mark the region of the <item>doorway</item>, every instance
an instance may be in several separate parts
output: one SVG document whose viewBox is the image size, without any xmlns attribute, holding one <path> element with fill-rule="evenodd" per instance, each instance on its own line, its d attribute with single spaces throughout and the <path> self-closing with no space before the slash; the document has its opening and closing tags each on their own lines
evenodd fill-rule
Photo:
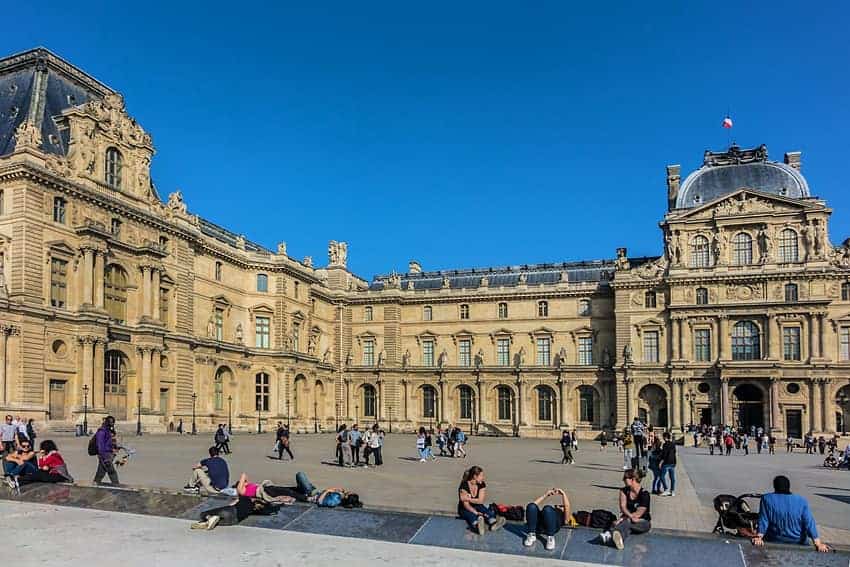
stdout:
<svg viewBox="0 0 850 567">
<path fill-rule="evenodd" d="M 733 393 L 736 409 L 737 425 L 747 430 L 754 428 L 764 427 L 764 419 L 763 396 L 762 390 L 751 384 L 741 384 L 734 389 Z"/>
<path fill-rule="evenodd" d="M 66 382 L 62 380 L 49 380 L 49 417 L 51 420 L 58 421 L 65 420 L 66 416 L 65 411 L 65 391 Z"/>
<path fill-rule="evenodd" d="M 802 424 L 802 410 L 798 409 L 788 409 L 786 412 L 786 436 L 794 438 L 802 438 L 803 431 Z"/>
<path fill-rule="evenodd" d="M 710 426 L 713 424 L 712 417 L 712 411 L 711 407 L 702 407 L 699 412 L 700 418 L 700 422 L 699 420 L 700 425 L 705 425 Z"/>
<path fill-rule="evenodd" d="M 166 387 L 160 390 L 159 405 L 159 409 L 161 413 L 165 416 L 167 416 L 169 411 L 169 391 Z"/>
</svg>

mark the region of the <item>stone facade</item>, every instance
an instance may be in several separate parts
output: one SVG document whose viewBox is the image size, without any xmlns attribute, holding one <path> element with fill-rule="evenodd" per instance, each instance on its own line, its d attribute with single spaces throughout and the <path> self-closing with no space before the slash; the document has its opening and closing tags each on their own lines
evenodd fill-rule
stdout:
<svg viewBox="0 0 850 567">
<path fill-rule="evenodd" d="M 290 257 L 283 241 L 272 251 L 193 214 L 178 190 L 162 200 L 149 174 L 154 148 L 151 137 L 128 115 L 121 95 L 46 50 L 39 49 L 0 60 L 0 271 L 0 411 L 44 420 L 49 427 L 67 426 L 111 413 L 128 425 L 139 417 L 147 430 L 161 430 L 180 421 L 206 431 L 219 422 L 248 430 L 286 420 L 302 431 L 330 430 L 339 422 L 379 422 L 393 431 L 452 422 L 478 433 L 553 436 L 564 426 L 589 434 L 624 425 L 636 415 L 679 432 L 689 422 L 761 424 L 792 434 L 841 430 L 841 396 L 850 394 L 850 249 L 829 244 L 829 207 L 808 193 L 797 153 L 787 154 L 783 164 L 768 161 L 766 147 L 706 154 L 705 165 L 680 184 L 678 166 L 667 167 L 669 211 L 661 223 L 665 255 L 659 258 L 629 258 L 624 247 L 612 260 L 431 272 L 412 261 L 408 273 L 377 276 L 369 283 L 347 270 L 347 243 L 330 241 L 326 266 Z"/>
</svg>

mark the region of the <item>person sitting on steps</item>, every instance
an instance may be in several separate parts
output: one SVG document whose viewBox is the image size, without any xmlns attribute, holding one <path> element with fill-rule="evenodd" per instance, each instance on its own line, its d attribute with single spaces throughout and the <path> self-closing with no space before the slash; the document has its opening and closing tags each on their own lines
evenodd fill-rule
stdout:
<svg viewBox="0 0 850 567">
<path fill-rule="evenodd" d="M 192 475 L 184 490 L 188 492 L 197 493 L 202 492 L 206 495 L 217 494 L 229 485 L 229 471 L 227 463 L 224 459 L 219 456 L 219 450 L 217 446 L 213 446 L 208 449 L 209 458 L 202 460 L 194 465 Z"/>
<path fill-rule="evenodd" d="M 612 529 L 604 531 L 600 536 L 603 544 L 612 543 L 619 550 L 623 550 L 625 540 L 631 533 L 640 534 L 649 532 L 651 528 L 650 501 L 650 493 L 641 487 L 641 475 L 635 469 L 630 469 L 623 472 L 623 482 L 625 486 L 620 490 L 619 499 L 620 518 L 616 521 Z"/>
<path fill-rule="evenodd" d="M 760 504 L 757 535 L 751 539 L 754 546 L 763 546 L 765 541 L 805 545 L 810 538 L 817 552 L 830 552 L 830 547 L 820 541 L 815 521 L 807 502 L 802 496 L 791 493 L 789 478 L 779 475 L 773 479 L 774 493 L 766 494 L 762 497 Z"/>
<path fill-rule="evenodd" d="M 526 506 L 526 514 L 527 529 L 524 544 L 527 548 L 533 546 L 539 534 L 537 525 L 542 525 L 542 535 L 546 535 L 545 550 L 551 550 L 555 549 L 555 535 L 562 525 L 568 525 L 571 514 L 569 500 L 564 490 L 557 488 L 553 488 Z M 540 507 L 547 498 L 560 495 L 562 501 L 562 505 L 546 505 L 541 509 Z"/>
<path fill-rule="evenodd" d="M 468 526 L 479 535 L 484 535 L 487 525 L 491 531 L 499 530 L 505 523 L 505 517 L 496 517 L 494 512 L 484 504 L 486 500 L 486 488 L 484 470 L 478 466 L 473 466 L 465 472 L 458 490 L 459 497 L 458 508 L 458 515 L 467 522 Z"/>
</svg>

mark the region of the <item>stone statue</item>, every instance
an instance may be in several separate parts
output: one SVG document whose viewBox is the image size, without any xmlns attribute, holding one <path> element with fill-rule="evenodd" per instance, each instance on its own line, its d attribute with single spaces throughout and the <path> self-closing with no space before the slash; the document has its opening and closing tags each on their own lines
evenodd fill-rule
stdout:
<svg viewBox="0 0 850 567">
<path fill-rule="evenodd" d="M 235 339 L 238 344 L 243 344 L 243 338 L 244 340 L 243 332 L 243 328 L 241 323 L 237 323 L 235 330 Z"/>
<path fill-rule="evenodd" d="M 759 252 L 759 262 L 762 264 L 767 263 L 769 259 L 771 248 L 771 237 L 767 232 L 765 226 L 761 226 L 757 235 L 757 241 Z"/>
<path fill-rule="evenodd" d="M 336 266 L 345 267 L 347 263 L 347 242 L 338 242 L 334 240 L 330 240 L 328 247 L 328 252 L 329 266 Z"/>
<path fill-rule="evenodd" d="M 382 349 L 379 353 L 378 357 L 377 364 L 378 367 L 382 367 L 384 365 L 385 361 L 385 354 L 383 350 Z"/>
<path fill-rule="evenodd" d="M 602 364 L 604 368 L 610 368 L 612 365 L 612 358 L 610 350 L 607 346 L 603 349 L 602 358 Z"/>
<path fill-rule="evenodd" d="M 805 259 L 809 259 L 815 257 L 815 236 L 813 228 L 809 225 L 803 225 L 800 232 L 803 238 L 803 241 L 805 253 Z"/>
<path fill-rule="evenodd" d="M 446 364 L 448 355 L 447 354 L 446 350 L 444 349 L 440 354 L 438 357 L 437 363 L 438 367 L 443 368 Z"/>
<path fill-rule="evenodd" d="M 187 211 L 187 207 L 183 199 L 182 192 L 178 190 L 171 193 L 168 198 L 167 205 L 168 208 L 174 211 L 185 215 Z"/>
<path fill-rule="evenodd" d="M 207 328 L 207 336 L 210 338 L 216 338 L 216 324 L 215 320 L 213 316 L 211 316 L 208 321 Z"/>
<path fill-rule="evenodd" d="M 514 366 L 517 368 L 521 367 L 524 363 L 524 358 L 525 354 L 524 347 L 521 347 L 514 357 Z"/>
<path fill-rule="evenodd" d="M 322 357 L 322 363 L 327 364 L 331 363 L 330 362 L 332 352 L 331 351 L 329 347 L 328 349 L 326 349 Z"/>
<path fill-rule="evenodd" d="M 630 344 L 626 344 L 624 347 L 623 352 L 623 357 L 624 363 L 628 364 L 633 362 L 632 353 L 632 348 Z"/>
<path fill-rule="evenodd" d="M 824 258 L 828 243 L 826 232 L 826 223 L 822 221 L 816 223 L 814 228 L 815 250 L 815 256 L 818 258 Z"/>
<path fill-rule="evenodd" d="M 285 241 L 282 241 L 277 244 L 277 254 L 279 255 L 286 256 L 287 254 L 287 245 Z"/>
<path fill-rule="evenodd" d="M 447 289 L 450 287 L 450 280 L 448 276 L 443 276 L 442 281 L 442 288 Z"/>
<path fill-rule="evenodd" d="M 246 238 L 242 235 L 238 235 L 235 242 L 235 245 L 238 249 L 245 250 L 246 244 Z"/>
<path fill-rule="evenodd" d="M 558 352 L 556 359 L 556 367 L 561 368 L 567 364 L 567 353 L 566 348 L 562 346 Z"/>
<path fill-rule="evenodd" d="M 316 353 L 318 338 L 318 333 L 311 333 L 308 339 L 308 349 L 307 354 L 312 356 Z"/>
<path fill-rule="evenodd" d="M 615 263 L 615 271 L 624 271 L 630 269 L 630 263 L 627 256 L 627 249 L 623 247 L 617 248 L 616 253 L 617 255 Z"/>
<path fill-rule="evenodd" d="M 400 289 L 401 285 L 401 275 L 394 273 L 388 277 L 386 284 L 386 287 L 392 289 Z"/>
<path fill-rule="evenodd" d="M 721 232 L 718 232 L 713 235 L 712 242 L 712 251 L 717 265 L 725 264 L 727 244 L 727 239 L 725 233 Z"/>
<path fill-rule="evenodd" d="M 313 260 L 312 256 L 305 256 L 303 260 L 303 264 L 307 267 L 311 267 L 312 269 L 313 264 Z"/>
<path fill-rule="evenodd" d="M 406 349 L 402 356 L 402 368 L 408 368 L 410 362 L 411 354 L 409 350 L 410 349 Z"/>
<path fill-rule="evenodd" d="M 519 274 L 518 282 L 521 286 L 527 283 L 527 273 L 523 272 Z"/>
<path fill-rule="evenodd" d="M 351 366 L 353 362 L 353 356 L 350 350 L 346 356 L 345 362 L 346 366 Z"/>
<path fill-rule="evenodd" d="M 479 349 L 474 358 L 474 366 L 478 371 L 483 366 L 484 362 L 484 354 L 483 349 Z"/>
</svg>

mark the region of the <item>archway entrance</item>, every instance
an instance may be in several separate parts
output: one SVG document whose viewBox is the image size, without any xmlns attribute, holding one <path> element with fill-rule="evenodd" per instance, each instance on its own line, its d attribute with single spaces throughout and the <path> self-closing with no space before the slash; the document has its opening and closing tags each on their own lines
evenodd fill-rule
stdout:
<svg viewBox="0 0 850 567">
<path fill-rule="evenodd" d="M 650 384 L 641 389 L 639 395 L 639 402 L 638 415 L 642 417 L 646 416 L 646 424 L 650 427 L 668 428 L 668 412 L 667 395 L 663 388 L 654 384 Z"/>
<path fill-rule="evenodd" d="M 764 427 L 764 420 L 763 393 L 761 389 L 751 384 L 741 384 L 734 389 L 733 394 L 734 399 L 735 415 L 737 419 L 737 426 L 747 429 L 754 427 Z"/>
</svg>

